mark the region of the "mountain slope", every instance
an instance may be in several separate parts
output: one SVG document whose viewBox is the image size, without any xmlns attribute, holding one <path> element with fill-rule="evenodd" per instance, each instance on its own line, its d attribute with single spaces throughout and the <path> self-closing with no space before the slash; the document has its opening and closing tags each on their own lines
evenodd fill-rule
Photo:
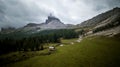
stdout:
<svg viewBox="0 0 120 67">
<path fill-rule="evenodd" d="M 120 8 L 116 7 L 117 8 L 113 8 L 113 9 L 106 12 L 98 15 L 84 22 L 82 22 L 82 23 L 77 25 L 77 27 L 80 27 L 80 29 L 84 29 L 85 30 L 87 35 L 91 34 L 89 35 L 91 36 L 98 35 L 113 36 L 114 36 L 120 33 Z"/>
<path fill-rule="evenodd" d="M 94 17 L 93 18 L 83 22 L 80 24 L 78 24 L 78 26 L 83 27 L 89 27 L 94 26 L 104 21 L 113 16 L 120 14 L 120 8 L 117 7 L 113 9 L 104 13 L 98 15 Z M 112 20 L 112 19 L 111 18 L 111 20 Z"/>
</svg>

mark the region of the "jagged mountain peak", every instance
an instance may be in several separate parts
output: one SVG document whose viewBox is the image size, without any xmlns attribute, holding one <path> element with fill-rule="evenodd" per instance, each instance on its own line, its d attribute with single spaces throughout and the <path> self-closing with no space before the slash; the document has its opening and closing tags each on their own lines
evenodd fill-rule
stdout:
<svg viewBox="0 0 120 67">
<path fill-rule="evenodd" d="M 41 26 L 41 28 L 46 29 L 59 29 L 66 28 L 66 25 L 60 21 L 60 19 L 56 17 L 51 14 L 50 14 L 46 20 L 44 25 Z"/>
<path fill-rule="evenodd" d="M 59 19 L 51 14 L 50 14 L 46 20 L 45 23 L 48 23 L 54 20 L 61 22 Z"/>
</svg>

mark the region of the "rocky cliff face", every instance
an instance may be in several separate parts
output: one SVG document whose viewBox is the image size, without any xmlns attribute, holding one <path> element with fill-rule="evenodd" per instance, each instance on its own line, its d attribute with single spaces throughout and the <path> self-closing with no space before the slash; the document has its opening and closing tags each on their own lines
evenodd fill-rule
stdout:
<svg viewBox="0 0 120 67">
<path fill-rule="evenodd" d="M 48 18 L 45 23 L 46 24 L 41 25 L 41 28 L 44 29 L 62 29 L 66 28 L 66 25 L 59 20 L 59 19 L 55 17 L 50 15 L 49 17 L 48 15 Z"/>
</svg>

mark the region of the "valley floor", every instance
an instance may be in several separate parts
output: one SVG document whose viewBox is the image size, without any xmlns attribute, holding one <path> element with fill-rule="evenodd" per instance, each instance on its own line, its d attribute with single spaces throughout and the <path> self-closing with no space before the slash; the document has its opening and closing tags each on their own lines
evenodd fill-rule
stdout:
<svg viewBox="0 0 120 67">
<path fill-rule="evenodd" d="M 88 37 L 90 38 L 85 38 L 80 42 L 76 42 L 77 39 L 67 40 L 63 40 L 62 42 L 64 43 L 63 46 L 60 46 L 56 47 L 56 51 L 52 54 L 43 56 L 36 56 L 29 59 L 18 62 L 12 63 L 5 66 L 8 67 L 120 67 L 120 50 L 119 52 L 120 48 L 120 43 L 119 39 L 114 38 L 100 37 Z M 70 42 L 74 42 L 74 44 L 70 44 Z M 44 50 L 42 51 L 46 51 L 48 50 Z M 40 50 L 39 52 L 41 52 Z"/>
</svg>

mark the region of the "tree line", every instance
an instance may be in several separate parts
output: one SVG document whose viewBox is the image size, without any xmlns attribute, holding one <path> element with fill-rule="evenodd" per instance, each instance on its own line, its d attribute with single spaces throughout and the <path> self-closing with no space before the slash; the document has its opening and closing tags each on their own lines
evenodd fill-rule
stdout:
<svg viewBox="0 0 120 67">
<path fill-rule="evenodd" d="M 116 22 L 110 23 L 104 26 L 99 27 L 93 30 L 93 34 L 94 33 L 105 30 L 115 27 L 120 25 L 120 21 Z"/>
<path fill-rule="evenodd" d="M 25 35 L 18 33 L 19 34 L 17 39 L 17 34 L 14 36 L 15 35 L 11 36 L 11 34 L 7 34 L 7 35 L 6 37 L 4 33 L 5 38 L 4 36 L 4 38 L 0 38 L 0 54 L 3 54 L 11 52 L 20 51 L 30 51 L 28 50 L 33 51 L 43 50 L 45 48 L 43 47 L 45 43 L 59 43 L 62 41 L 60 40 L 61 38 L 68 39 L 72 38 L 76 38 L 80 35 L 78 33 L 73 30 L 75 29 L 57 29 L 55 30 L 46 30 L 31 34 L 31 32 L 29 35 Z M 0 35 L 1 37 L 4 35 Z"/>
</svg>

